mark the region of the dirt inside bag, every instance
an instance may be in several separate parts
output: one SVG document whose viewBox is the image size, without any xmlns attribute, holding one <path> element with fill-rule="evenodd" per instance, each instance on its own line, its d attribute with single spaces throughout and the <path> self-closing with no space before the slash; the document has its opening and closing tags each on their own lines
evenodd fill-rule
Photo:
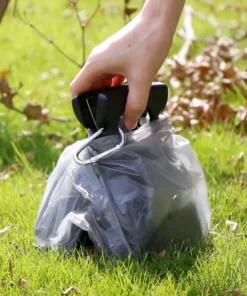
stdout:
<svg viewBox="0 0 247 296">
<path fill-rule="evenodd" d="M 144 251 L 158 252 L 167 247 L 170 242 L 180 243 L 187 241 L 191 242 L 205 239 L 210 227 L 210 209 L 207 197 L 207 190 L 204 175 L 199 163 L 188 140 L 178 135 L 174 134 L 170 117 L 166 116 L 158 120 L 147 123 L 138 129 L 126 134 L 126 144 L 116 152 L 94 164 L 80 166 L 74 160 L 73 155 L 87 139 L 78 142 L 66 148 L 61 155 L 55 168 L 49 178 L 39 211 L 35 227 L 35 234 L 38 244 L 42 247 L 58 250 L 64 249 L 70 251 L 83 242 L 83 236 L 86 232 L 96 248 L 109 256 L 113 255 L 122 258 L 130 254 L 137 255 Z M 80 159 L 87 159 L 94 156 L 115 146 L 119 141 L 119 135 L 114 135 L 95 139 L 80 155 Z"/>
</svg>

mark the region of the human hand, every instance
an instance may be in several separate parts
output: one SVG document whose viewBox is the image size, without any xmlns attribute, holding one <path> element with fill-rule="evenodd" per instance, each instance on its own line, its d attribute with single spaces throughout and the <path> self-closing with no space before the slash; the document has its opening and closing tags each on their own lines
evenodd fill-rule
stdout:
<svg viewBox="0 0 247 296">
<path fill-rule="evenodd" d="M 157 8 L 154 14 L 150 14 L 150 10 L 147 9 L 148 3 L 141 12 L 134 19 L 121 30 L 93 49 L 86 63 L 70 85 L 72 97 L 84 92 L 103 87 L 114 86 L 121 84 L 126 77 L 129 85 L 129 92 L 124 114 L 124 121 L 127 128 L 132 129 L 136 126 L 138 120 L 144 111 L 146 107 L 150 89 L 153 79 L 164 61 L 170 49 L 177 22 L 172 21 L 176 25 L 171 26 L 170 30 L 162 32 L 164 21 L 164 14 L 160 19 L 157 15 Z M 161 0 L 149 0 L 150 3 Z"/>
</svg>

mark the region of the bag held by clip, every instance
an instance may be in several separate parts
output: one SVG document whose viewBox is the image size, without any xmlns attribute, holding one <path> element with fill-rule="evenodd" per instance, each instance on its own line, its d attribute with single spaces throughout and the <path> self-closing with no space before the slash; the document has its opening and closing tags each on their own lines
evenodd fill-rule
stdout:
<svg viewBox="0 0 247 296">
<path fill-rule="evenodd" d="M 122 135 L 116 134 L 108 135 L 92 140 L 90 137 L 65 148 L 59 159 L 57 164 L 48 181 L 39 211 L 35 227 L 36 240 L 41 247 L 50 248 L 54 250 L 64 249 L 71 252 L 78 244 L 83 244 L 86 233 L 98 250 L 103 252 L 108 256 L 114 255 L 123 258 L 130 254 L 137 255 L 141 252 L 146 251 L 159 252 L 172 242 L 177 243 L 198 241 L 205 238 L 208 232 L 210 223 L 210 210 L 207 198 L 207 190 L 203 172 L 188 140 L 174 133 L 170 117 L 164 116 L 147 123 L 135 130 Z M 117 147 L 114 152 L 107 154 L 108 151 Z M 122 140 L 124 135 L 124 145 L 118 145 Z M 107 153 L 101 158 L 97 157 L 103 153 Z"/>
</svg>

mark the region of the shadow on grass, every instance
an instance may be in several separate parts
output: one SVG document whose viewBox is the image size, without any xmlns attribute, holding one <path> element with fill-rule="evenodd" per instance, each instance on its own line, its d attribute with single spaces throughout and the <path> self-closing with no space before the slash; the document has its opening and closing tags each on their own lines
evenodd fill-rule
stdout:
<svg viewBox="0 0 247 296">
<path fill-rule="evenodd" d="M 177 285 L 188 278 L 188 274 L 193 271 L 198 261 L 199 261 L 210 255 L 213 248 L 213 244 L 209 236 L 207 241 L 203 243 L 199 242 L 192 245 L 183 245 L 170 244 L 164 251 L 159 254 L 151 253 L 146 253 L 137 258 L 129 257 L 123 260 L 118 260 L 114 258 L 107 258 L 103 255 L 92 253 L 92 244 L 86 245 L 86 249 L 78 249 L 73 253 L 78 259 L 85 256 L 92 259 L 96 267 L 104 274 L 110 274 L 114 275 L 120 273 L 128 273 L 128 277 L 130 277 L 134 283 L 136 278 L 145 278 L 146 283 L 149 282 L 153 282 L 158 286 L 161 282 L 161 281 L 171 275 Z M 192 290 L 190 295 L 197 295 Z M 147 293 L 150 288 L 147 284 Z M 88 245 L 90 249 L 87 249 Z"/>
</svg>

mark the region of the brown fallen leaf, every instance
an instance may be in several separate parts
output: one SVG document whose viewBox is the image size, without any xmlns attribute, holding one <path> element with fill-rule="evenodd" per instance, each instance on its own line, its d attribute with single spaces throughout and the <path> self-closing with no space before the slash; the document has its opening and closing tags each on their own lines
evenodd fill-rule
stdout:
<svg viewBox="0 0 247 296">
<path fill-rule="evenodd" d="M 28 281 L 22 278 L 20 278 L 17 282 L 17 283 L 13 281 L 7 282 L 6 280 L 0 281 L 0 287 L 3 287 L 8 286 L 13 287 L 17 286 L 20 290 L 25 291 L 28 285 Z"/>
<path fill-rule="evenodd" d="M 0 230 L 0 236 L 8 232 L 13 226 L 13 224 L 10 225 Z"/>
<path fill-rule="evenodd" d="M 13 165 L 4 170 L 5 171 L 0 172 L 0 180 L 4 181 L 8 179 L 10 176 L 11 175 L 17 171 L 21 169 L 22 169 L 22 165 L 20 164 L 16 164 L 14 165 Z"/>
<path fill-rule="evenodd" d="M 68 289 L 61 293 L 61 295 L 66 295 L 75 294 L 79 294 L 78 288 L 74 286 L 70 287 Z"/>
<path fill-rule="evenodd" d="M 235 116 L 237 112 L 233 107 L 228 104 L 224 103 L 219 103 L 215 111 L 215 117 L 219 119 L 220 122 L 230 122 Z"/>
<path fill-rule="evenodd" d="M 22 290 L 25 290 L 29 284 L 28 281 L 22 278 L 21 278 L 17 281 L 16 285 Z"/>
<path fill-rule="evenodd" d="M 7 80 L 5 79 L 1 79 L 0 82 L 0 99 L 1 103 L 2 103 L 7 107 L 11 109 L 13 108 L 13 99 L 16 95 L 17 94 L 9 85 Z"/>
<path fill-rule="evenodd" d="M 0 282 L 0 287 L 5 287 L 7 285 L 7 281 L 3 280 L 1 281 Z"/>
<path fill-rule="evenodd" d="M 137 9 L 139 8 L 130 8 L 126 7 L 124 13 L 124 15 L 129 17 L 134 13 L 139 10 Z"/>
<path fill-rule="evenodd" d="M 166 250 L 162 250 L 158 255 L 160 258 L 164 258 L 166 253 Z"/>
<path fill-rule="evenodd" d="M 41 105 L 36 104 L 32 103 L 28 103 L 24 109 L 23 112 L 26 116 L 28 120 L 38 120 L 42 122 L 49 121 L 49 111 L 41 106 Z"/>
<path fill-rule="evenodd" d="M 223 296 L 233 294 L 235 296 L 245 296 L 245 294 L 239 290 L 235 289 L 231 290 L 227 290 L 216 295 L 217 296 Z"/>
<path fill-rule="evenodd" d="M 48 134 L 47 136 L 49 140 L 51 140 L 58 141 L 62 139 L 62 135 L 59 133 L 50 133 L 52 134 Z"/>
</svg>

